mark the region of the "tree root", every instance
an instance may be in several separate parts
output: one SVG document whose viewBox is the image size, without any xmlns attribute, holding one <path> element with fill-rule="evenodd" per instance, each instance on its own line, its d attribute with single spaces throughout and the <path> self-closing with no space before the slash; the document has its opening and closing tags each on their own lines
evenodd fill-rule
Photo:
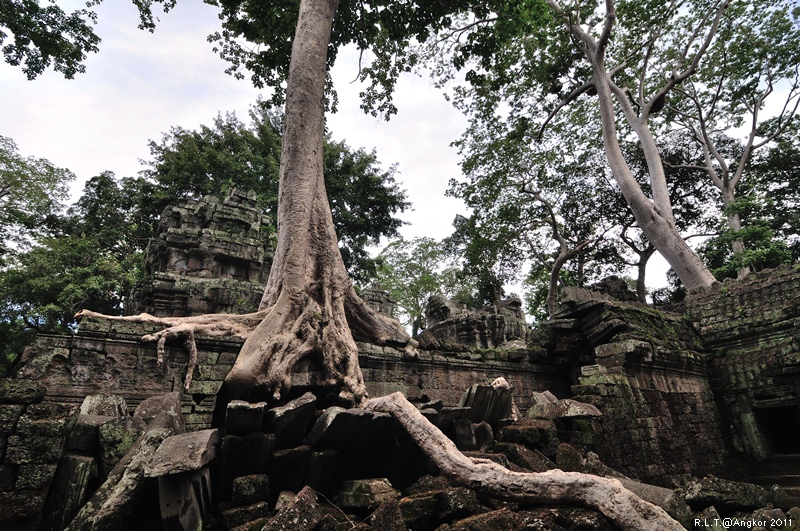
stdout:
<svg viewBox="0 0 800 531">
<path fill-rule="evenodd" d="M 618 480 L 579 473 L 556 470 L 540 473 L 521 473 L 511 471 L 491 461 L 467 458 L 456 447 L 454 443 L 424 417 L 400 392 L 367 401 L 365 406 L 368 410 L 389 413 L 395 416 L 423 451 L 439 468 L 443 474 L 459 483 L 497 498 L 550 505 L 561 503 L 586 507 L 599 511 L 621 529 L 634 531 L 649 530 L 665 530 L 684 531 L 683 527 L 669 516 L 663 509 L 645 501 L 626 489 Z"/>
<path fill-rule="evenodd" d="M 156 342 L 157 350 L 157 362 L 159 366 L 163 365 L 167 341 L 183 341 L 184 346 L 189 354 L 189 359 L 183 387 L 185 392 L 189 390 L 193 377 L 193 373 L 197 363 L 197 348 L 195 338 L 196 334 L 213 337 L 235 337 L 245 341 L 252 332 L 264 318 L 267 312 L 261 311 L 248 314 L 208 314 L 186 317 L 157 317 L 146 313 L 130 316 L 110 316 L 87 310 L 81 310 L 74 317 L 79 320 L 85 317 L 90 317 L 113 320 L 161 325 L 167 327 L 159 332 L 142 336 L 140 341 L 147 342 Z"/>
</svg>

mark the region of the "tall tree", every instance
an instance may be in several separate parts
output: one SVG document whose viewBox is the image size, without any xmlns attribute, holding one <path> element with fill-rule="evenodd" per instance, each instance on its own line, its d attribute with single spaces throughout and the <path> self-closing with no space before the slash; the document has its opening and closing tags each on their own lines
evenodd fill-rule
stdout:
<svg viewBox="0 0 800 531">
<path fill-rule="evenodd" d="M 237 327 L 255 324 L 223 385 L 235 397 L 271 396 L 278 399 L 291 384 L 291 368 L 303 357 L 314 356 L 321 360 L 326 380 L 338 400 L 347 403 L 365 403 L 366 396 L 354 338 L 380 344 L 407 346 L 410 339 L 397 323 L 374 312 L 357 295 L 349 280 L 340 254 L 324 186 L 322 158 L 326 61 L 338 0 L 301 0 L 291 54 L 286 95 L 286 125 L 282 150 L 278 213 L 278 246 L 259 313 L 240 317 L 205 316 L 175 320 L 173 327 L 147 338 L 162 340 L 178 334 L 190 337 L 190 351 L 194 351 L 193 335 L 195 330 L 219 330 L 219 325 L 228 325 L 227 334 Z M 616 481 L 579 474 L 519 474 L 463 456 L 447 438 L 398 393 L 387 399 L 370 402 L 369 408 L 394 413 L 410 434 L 449 476 L 464 484 L 480 483 L 488 490 L 518 499 L 555 499 L 598 509 L 623 529 L 651 528 L 677 529 L 681 526 L 659 508 L 638 498 Z"/>
<path fill-rule="evenodd" d="M 412 329 L 412 337 L 416 337 L 426 326 L 425 312 L 428 300 L 432 295 L 441 294 L 449 298 L 457 297 L 464 294 L 463 283 L 455 284 L 456 275 L 442 243 L 426 236 L 409 240 L 396 240 L 385 247 L 378 256 L 380 264 L 376 280 L 379 288 L 388 292 L 391 298 L 398 303 L 404 316 L 404 324 Z"/>
<path fill-rule="evenodd" d="M 56 167 L 46 159 L 33 157 L 25 157 L 20 154 L 17 146 L 12 139 L 0 136 L 0 267 L 11 252 L 33 239 L 46 225 L 45 221 L 47 217 L 57 214 L 68 196 L 70 183 L 75 177 L 69 170 Z"/>
</svg>

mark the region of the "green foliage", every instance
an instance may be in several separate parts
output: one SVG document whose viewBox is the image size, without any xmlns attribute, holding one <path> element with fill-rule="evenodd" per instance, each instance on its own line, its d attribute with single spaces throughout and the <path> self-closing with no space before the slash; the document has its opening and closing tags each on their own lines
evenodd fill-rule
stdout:
<svg viewBox="0 0 800 531">
<path fill-rule="evenodd" d="M 69 193 L 69 184 L 75 177 L 69 170 L 58 168 L 45 159 L 32 157 L 23 157 L 18 151 L 16 144 L 9 138 L 0 136 L 0 267 L 6 257 L 17 248 L 26 244 L 34 237 L 41 234 L 47 220 L 58 213 Z"/>
<path fill-rule="evenodd" d="M 73 314 L 84 308 L 108 314 L 121 314 L 125 299 L 135 283 L 141 276 L 143 247 L 148 240 L 137 225 L 135 202 L 130 200 L 132 180 L 118 182 L 109 171 L 87 181 L 82 197 L 64 214 L 49 216 L 38 237 L 25 249 L 13 253 L 0 273 L 0 328 L 7 333 L 0 342 L 0 360 L 12 361 L 34 337 L 37 331 L 68 332 L 73 322 Z"/>
<path fill-rule="evenodd" d="M 157 223 L 158 217 L 165 207 L 174 203 L 176 198 L 198 198 L 207 195 L 222 196 L 233 186 L 257 192 L 259 205 L 276 226 L 277 218 L 278 186 L 281 146 L 281 115 L 268 110 L 262 101 L 251 109 L 251 125 L 246 125 L 233 114 L 218 115 L 212 127 L 204 126 L 194 132 L 174 126 L 159 142 L 150 141 L 152 160 L 148 162 L 149 169 L 143 172 L 144 181 L 139 184 L 143 197 L 140 216 L 143 222 Z M 396 168 L 392 165 L 387 171 L 381 168 L 374 150 L 352 149 L 344 141 L 335 141 L 328 135 L 324 140 L 323 169 L 328 196 L 345 264 L 355 282 L 365 284 L 375 275 L 376 266 L 366 250 L 367 245 L 377 245 L 382 237 L 395 238 L 403 222 L 394 216 L 411 206 L 395 179 Z"/>
<path fill-rule="evenodd" d="M 718 235 L 704 243 L 700 249 L 701 256 L 710 264 L 717 279 L 736 278 L 739 270 L 746 267 L 756 271 L 791 262 L 792 255 L 785 241 L 777 240 L 768 220 L 759 215 L 765 211 L 765 204 L 753 195 L 746 195 L 739 198 L 725 209 L 724 214 L 729 215 L 735 213 L 747 222 L 743 229 L 735 231 L 723 226 Z M 731 252 L 731 244 L 735 241 L 743 242 L 745 249 L 739 252 Z"/>
<path fill-rule="evenodd" d="M 388 292 L 391 298 L 398 303 L 402 311 L 402 322 L 411 328 L 414 338 L 426 325 L 425 314 L 428 298 L 433 295 L 442 294 L 450 298 L 463 299 L 470 296 L 469 286 L 462 283 L 453 267 L 448 264 L 448 257 L 441 243 L 431 238 L 423 237 L 410 240 L 397 240 L 389 244 L 379 255 L 379 267 L 376 281 L 379 288 Z"/>
<path fill-rule="evenodd" d="M 20 66 L 28 79 L 34 79 L 52 65 L 55 71 L 59 72 L 69 79 L 85 71 L 84 62 L 88 53 L 97 53 L 100 39 L 94 32 L 93 26 L 97 21 L 97 14 L 89 8 L 101 4 L 102 0 L 86 0 L 86 8 L 67 12 L 52 0 L 42 7 L 38 0 L 3 0 L 0 4 L 0 44 L 5 61 L 12 66 Z M 165 13 L 175 6 L 177 0 L 133 0 L 134 5 L 138 8 L 140 16 L 139 28 L 153 31 L 155 25 L 152 9 L 153 3 L 162 3 Z"/>
<path fill-rule="evenodd" d="M 413 44 L 423 42 L 452 27 L 455 17 L 469 11 L 469 6 L 442 2 L 377 0 L 359 2 L 340 1 L 334 22 L 327 57 L 328 67 L 335 63 L 339 48 L 349 44 L 355 45 L 363 54 L 359 74 L 360 81 L 369 80 L 371 84 L 361 95 L 363 108 L 375 114 L 390 115 L 398 111 L 392 102 L 392 91 L 401 74 L 412 71 L 420 60 Z M 246 0 L 205 0 L 221 9 L 222 30 L 209 36 L 209 41 L 216 43 L 214 51 L 231 64 L 227 71 L 238 78 L 244 78 L 247 71 L 256 88 L 269 87 L 275 90 L 269 103 L 277 106 L 282 103 L 288 71 L 291 47 L 298 14 L 298 2 L 254 2 Z M 476 8 L 487 17 L 495 10 L 507 15 L 510 22 L 522 24 L 533 17 L 540 1 L 510 3 L 493 0 Z M 329 88 L 330 104 L 335 109 L 335 96 Z"/>
</svg>

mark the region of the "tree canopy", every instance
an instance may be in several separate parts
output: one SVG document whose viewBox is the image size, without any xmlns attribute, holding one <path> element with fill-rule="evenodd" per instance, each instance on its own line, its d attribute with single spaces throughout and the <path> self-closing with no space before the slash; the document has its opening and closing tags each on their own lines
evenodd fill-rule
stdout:
<svg viewBox="0 0 800 531">
<path fill-rule="evenodd" d="M 147 161 L 148 169 L 141 174 L 149 183 L 140 183 L 145 197 L 141 202 L 143 219 L 156 220 L 165 207 L 174 203 L 177 198 L 196 198 L 208 195 L 222 196 L 232 186 L 255 191 L 261 208 L 272 220 L 274 228 L 277 224 L 277 216 L 282 118 L 281 113 L 270 111 L 260 102 L 251 108 L 249 125 L 244 123 L 233 114 L 217 115 L 212 126 L 202 126 L 194 132 L 175 126 L 158 141 L 150 141 L 151 160 Z M 411 206 L 395 178 L 396 166 L 382 169 L 374 150 L 354 149 L 326 134 L 323 146 L 323 168 L 326 188 L 344 260 L 350 274 L 357 283 L 366 284 L 376 273 L 376 264 L 367 251 L 368 246 L 378 244 L 383 237 L 395 239 L 403 222 L 395 216 Z"/>
<path fill-rule="evenodd" d="M 103 0 L 86 0 L 84 8 L 69 12 L 52 1 L 43 7 L 38 0 L 4 0 L 0 6 L 0 45 L 5 61 L 12 66 L 19 66 L 28 79 L 35 79 L 51 66 L 69 80 L 86 69 L 84 63 L 88 53 L 96 53 L 101 40 L 94 31 L 98 16 L 92 7 L 100 4 Z M 161 4 L 165 13 L 174 7 L 177 0 L 132 0 L 140 15 L 139 29 L 154 31 L 155 19 L 153 13 L 153 4 Z"/>
</svg>

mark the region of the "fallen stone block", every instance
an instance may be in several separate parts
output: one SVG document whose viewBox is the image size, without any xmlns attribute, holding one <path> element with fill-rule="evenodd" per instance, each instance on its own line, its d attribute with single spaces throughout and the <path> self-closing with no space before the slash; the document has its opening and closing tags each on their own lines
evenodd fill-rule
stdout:
<svg viewBox="0 0 800 531">
<path fill-rule="evenodd" d="M 509 462 L 529 472 L 544 472 L 556 468 L 555 464 L 539 451 L 517 443 L 509 443 L 501 442 L 494 445 L 492 451 L 506 456 Z"/>
<path fill-rule="evenodd" d="M 194 486 L 195 472 L 185 472 L 158 477 L 159 502 L 160 512 L 163 525 L 166 531 L 199 531 L 203 530 L 204 517 L 203 504 L 198 498 L 197 491 Z"/>
<path fill-rule="evenodd" d="M 175 435 L 165 439 L 159 447 L 145 471 L 145 477 L 155 477 L 197 470 L 207 465 L 216 458 L 219 444 L 219 432 L 216 428 L 200 431 Z"/>
<path fill-rule="evenodd" d="M 68 454 L 62 457 L 50 490 L 43 514 L 43 520 L 40 526 L 40 531 L 61 531 L 73 519 L 96 486 L 99 479 L 98 465 L 96 459 L 87 456 Z"/>
<path fill-rule="evenodd" d="M 408 531 L 403 521 L 403 517 L 396 499 L 389 499 L 380 504 L 370 517 L 369 522 L 371 529 L 385 531 Z"/>
<path fill-rule="evenodd" d="M 255 521 L 259 521 L 269 516 L 271 511 L 267 502 L 259 502 L 246 506 L 229 508 L 221 511 L 221 517 L 225 525 L 225 529 L 233 529 Z"/>
<path fill-rule="evenodd" d="M 145 482 L 144 471 L 163 440 L 170 436 L 183 430 L 183 423 L 180 416 L 181 408 L 179 393 L 171 393 L 163 396 L 152 397 L 141 403 L 147 403 L 139 418 L 149 418 L 146 429 L 124 457 L 110 472 L 106 480 L 83 507 L 67 529 L 71 531 L 87 531 L 99 529 L 125 529 L 133 517 L 139 511 Z"/>
<path fill-rule="evenodd" d="M 85 415 L 93 415 L 117 417 L 128 416 L 128 409 L 125 399 L 121 395 L 101 394 L 90 395 L 85 397 L 80 408 L 80 414 Z"/>
<path fill-rule="evenodd" d="M 250 474 L 252 475 L 241 476 L 234 479 L 232 487 L 232 502 L 234 506 L 244 506 L 263 501 L 267 501 L 270 493 L 270 484 L 268 474 Z"/>
<path fill-rule="evenodd" d="M 507 509 L 501 509 L 468 517 L 449 524 L 444 524 L 437 529 L 437 531 L 471 531 L 500 530 L 509 531 L 526 529 L 525 524 L 521 516 Z M 547 531 L 558 531 L 558 528 L 547 527 Z"/>
<path fill-rule="evenodd" d="M 319 493 L 330 495 L 338 479 L 340 452 L 337 450 L 330 449 L 317 452 L 312 452 L 306 473 L 305 483 Z"/>
<path fill-rule="evenodd" d="M 66 446 L 67 450 L 79 451 L 88 454 L 96 454 L 99 450 L 99 427 L 106 423 L 115 419 L 117 417 L 93 415 L 88 415 L 80 414 L 75 425 L 69 434 Z"/>
<path fill-rule="evenodd" d="M 438 491 L 423 493 L 403 498 L 399 502 L 399 506 L 405 525 L 413 529 L 419 529 L 436 528 L 442 524 L 465 518 L 480 513 L 486 512 L 487 509 L 480 504 L 474 491 L 464 487 L 457 487 Z"/>
<path fill-rule="evenodd" d="M 222 439 L 220 455 L 220 473 L 221 477 L 219 499 L 225 501 L 230 500 L 232 492 L 232 486 L 234 478 L 253 474 L 267 473 L 268 464 L 274 447 L 274 435 L 256 432 L 245 436 L 239 436 L 227 435 Z"/>
<path fill-rule="evenodd" d="M 466 419 L 460 419 L 453 422 L 451 430 L 453 434 L 452 438 L 459 450 L 466 451 L 473 451 L 477 449 L 477 445 L 476 440 L 474 426 L 470 420 L 465 418 Z"/>
<path fill-rule="evenodd" d="M 342 483 L 337 496 L 338 505 L 345 508 L 352 509 L 364 509 L 377 507 L 390 500 L 397 500 L 400 496 L 400 492 L 393 488 L 388 479 L 384 478 L 370 479 L 348 480 Z"/>
<path fill-rule="evenodd" d="M 130 417 L 126 416 L 113 419 L 98 426 L 98 442 L 100 449 L 100 455 L 101 475 L 107 476 L 111 471 L 130 450 L 146 428 L 146 421 L 138 417 Z"/>
<path fill-rule="evenodd" d="M 493 430 L 490 424 L 486 422 L 482 422 L 475 425 L 474 430 L 476 446 L 477 450 L 485 450 L 493 444 L 494 440 L 494 435 Z"/>
<path fill-rule="evenodd" d="M 679 496 L 694 510 L 699 510 L 712 506 L 724 513 L 735 511 L 744 511 L 765 507 L 767 499 L 767 491 L 762 487 L 752 484 L 722 479 L 712 476 L 707 476 L 698 481 L 692 481 L 679 490 Z"/>
<path fill-rule="evenodd" d="M 356 440 L 362 430 L 366 428 L 373 417 L 372 413 L 359 408 L 346 409 L 334 406 L 326 409 L 318 419 L 303 443 L 310 445 L 315 449 L 345 449 L 352 441 Z"/>
<path fill-rule="evenodd" d="M 311 447 L 306 445 L 295 448 L 275 451 L 269 465 L 269 474 L 270 484 L 274 492 L 280 492 L 286 490 L 294 492 L 298 492 L 303 486 L 306 472 L 312 452 Z"/>
<path fill-rule="evenodd" d="M 317 495 L 312 488 L 305 486 L 286 507 L 281 510 L 264 526 L 263 531 L 312 531 L 320 521 L 322 517 L 322 513 L 317 499 Z"/>
<path fill-rule="evenodd" d="M 494 425 L 502 419 L 509 418 L 512 413 L 513 388 L 502 378 L 498 378 L 491 385 L 475 384 L 468 389 L 461 401 L 461 406 L 471 408 L 467 418 L 476 423 L 484 421 Z"/>
<path fill-rule="evenodd" d="M 260 430 L 263 420 L 266 404 L 265 402 L 251 403 L 240 400 L 234 400 L 227 404 L 225 424 L 225 433 L 228 435 L 246 435 Z"/>
<path fill-rule="evenodd" d="M 296 399 L 289 402 L 283 406 L 270 409 L 265 412 L 263 428 L 267 431 L 275 434 L 276 442 L 276 449 L 283 449 L 299 445 L 307 434 L 309 425 L 316 410 L 316 396 L 309 392 Z"/>
</svg>

